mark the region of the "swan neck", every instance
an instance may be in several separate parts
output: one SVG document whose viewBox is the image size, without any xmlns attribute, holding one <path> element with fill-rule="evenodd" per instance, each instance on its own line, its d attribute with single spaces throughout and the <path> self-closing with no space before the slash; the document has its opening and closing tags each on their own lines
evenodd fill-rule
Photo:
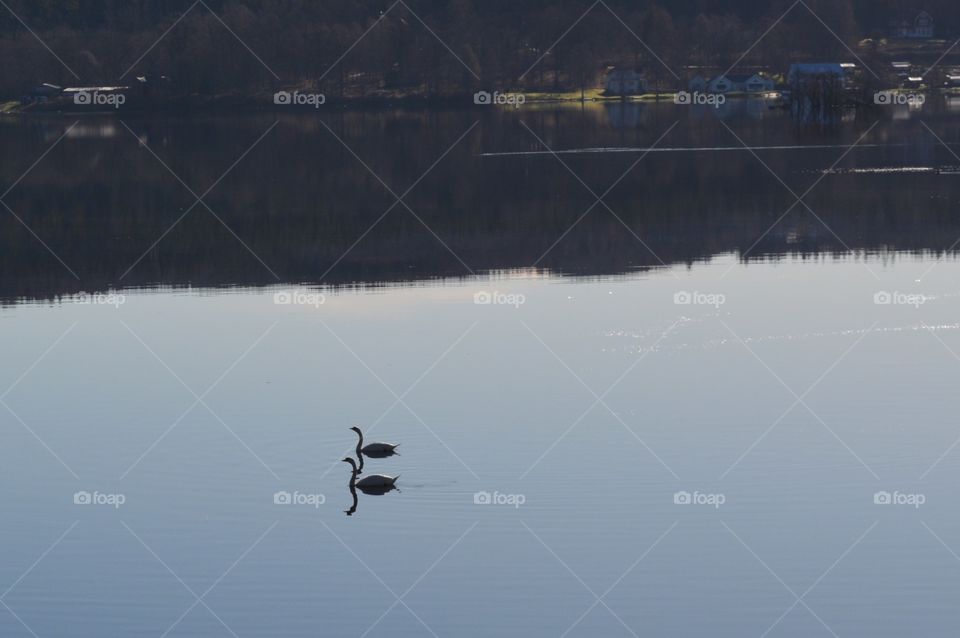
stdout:
<svg viewBox="0 0 960 638">
<path fill-rule="evenodd" d="M 359 463 L 359 469 L 362 470 L 364 461 L 363 460 L 362 450 L 363 438 L 362 432 L 357 432 L 358 436 L 358 442 L 356 448 L 356 453 Z"/>
</svg>

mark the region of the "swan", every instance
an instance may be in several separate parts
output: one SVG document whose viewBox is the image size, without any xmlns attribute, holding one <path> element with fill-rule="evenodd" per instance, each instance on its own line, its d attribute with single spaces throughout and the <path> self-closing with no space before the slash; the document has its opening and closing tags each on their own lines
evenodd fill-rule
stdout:
<svg viewBox="0 0 960 638">
<path fill-rule="evenodd" d="M 399 476 L 394 477 L 378 474 L 369 475 L 357 481 L 358 468 L 355 461 L 351 457 L 347 457 L 341 460 L 350 464 L 353 471 L 351 478 L 350 485 L 361 489 L 368 488 L 394 488 Z"/>
<path fill-rule="evenodd" d="M 358 473 L 362 473 L 364 462 L 363 457 L 365 455 L 372 458 L 382 458 L 390 456 L 397 453 L 395 451 L 399 444 L 393 444 L 381 442 L 376 442 L 368 443 L 365 447 L 363 444 L 363 435 L 359 427 L 354 426 L 349 428 L 357 434 L 359 438 L 356 448 L 356 452 L 359 462 Z"/>
</svg>

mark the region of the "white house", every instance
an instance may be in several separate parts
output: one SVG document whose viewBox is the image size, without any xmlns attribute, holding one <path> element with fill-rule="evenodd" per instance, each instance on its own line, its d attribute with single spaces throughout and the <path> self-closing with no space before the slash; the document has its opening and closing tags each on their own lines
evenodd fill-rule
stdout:
<svg viewBox="0 0 960 638">
<path fill-rule="evenodd" d="M 605 91 L 605 95 L 617 95 L 621 96 L 643 94 L 647 89 L 647 83 L 645 78 L 638 72 L 634 70 L 613 69 L 608 75 L 606 80 Z"/>
<path fill-rule="evenodd" d="M 762 92 L 771 91 L 774 89 L 775 85 L 772 79 L 763 75 L 755 74 L 749 78 L 744 85 L 747 92 Z"/>
<path fill-rule="evenodd" d="M 891 22 L 890 35 L 895 38 L 916 39 L 928 39 L 934 37 L 934 21 L 931 15 L 927 11 L 922 11 L 911 19 L 905 16 L 901 16 Z"/>
<path fill-rule="evenodd" d="M 733 91 L 735 89 L 735 85 L 732 79 L 725 75 L 720 75 L 711 79 L 707 84 L 707 89 L 713 93 L 725 93 Z"/>
</svg>

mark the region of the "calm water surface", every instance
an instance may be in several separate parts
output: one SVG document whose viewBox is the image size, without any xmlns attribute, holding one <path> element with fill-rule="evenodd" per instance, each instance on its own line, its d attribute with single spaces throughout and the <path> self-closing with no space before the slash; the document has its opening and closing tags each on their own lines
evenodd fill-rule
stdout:
<svg viewBox="0 0 960 638">
<path fill-rule="evenodd" d="M 780 113 L 737 102 L 721 113 L 662 106 L 480 112 L 324 114 L 318 117 L 245 116 L 217 120 L 52 118 L 0 121 L 4 200 L 15 213 L 1 219 L 0 414 L 4 557 L 0 565 L 0 633 L 6 636 L 282 636 L 951 635 L 960 620 L 959 450 L 960 294 L 957 149 L 945 147 L 960 135 L 947 104 L 858 118 L 825 129 L 799 126 Z M 367 471 L 401 475 L 398 493 L 352 497 L 347 485 L 356 423 L 374 440 L 401 442 L 399 457 L 367 461 Z M 642 152 L 549 154 L 543 149 L 648 148 L 656 143 L 664 152 Z M 123 504 L 74 504 L 76 492 Z M 743 146 L 795 147 L 749 151 L 686 150 Z M 274 503 L 278 491 L 318 505 Z M 54 143 L 54 148 L 21 182 L 17 179 Z"/>
</svg>

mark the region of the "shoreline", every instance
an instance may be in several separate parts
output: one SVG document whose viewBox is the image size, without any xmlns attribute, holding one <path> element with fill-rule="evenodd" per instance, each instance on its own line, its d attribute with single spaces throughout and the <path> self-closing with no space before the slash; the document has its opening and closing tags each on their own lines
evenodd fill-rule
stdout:
<svg viewBox="0 0 960 638">
<path fill-rule="evenodd" d="M 527 106 L 628 103 L 633 104 L 658 103 L 673 103 L 676 96 L 683 91 L 676 90 L 625 96 L 608 96 L 595 89 L 581 96 L 581 92 L 517 92 L 509 95 L 524 95 L 523 105 L 507 104 L 477 104 L 473 94 L 456 94 L 437 96 L 415 95 L 387 96 L 380 95 L 325 98 L 321 104 L 276 104 L 272 94 L 248 95 L 195 95 L 158 97 L 126 96 L 124 104 L 117 108 L 106 106 L 84 106 L 73 103 L 69 98 L 59 97 L 51 101 L 23 104 L 18 100 L 0 100 L 0 115 L 106 115 L 122 113 L 158 114 L 225 113 L 305 113 L 337 110 L 352 111 L 398 109 L 449 108 L 459 109 L 516 108 Z M 891 93 L 914 93 L 960 97 L 960 87 L 938 87 L 919 89 L 894 88 L 882 90 Z M 727 100 L 780 100 L 780 91 L 758 93 L 732 92 L 723 94 Z"/>
<path fill-rule="evenodd" d="M 366 110 L 420 108 L 516 108 L 511 105 L 476 104 L 473 94 L 434 96 L 424 95 L 329 97 L 320 105 L 294 105 L 273 103 L 273 94 L 267 95 L 230 95 L 208 96 L 196 95 L 158 98 L 129 96 L 120 108 L 98 106 L 90 107 L 78 105 L 65 98 L 23 105 L 19 100 L 0 100 L 0 115 L 37 114 L 108 114 L 120 112 L 156 113 L 225 112 L 288 112 L 305 113 L 328 110 Z M 631 103 L 672 102 L 678 91 L 674 91 L 626 96 L 606 96 L 597 91 L 589 92 L 583 97 L 577 91 L 556 93 L 533 92 L 529 93 L 517 92 L 513 95 L 524 95 L 524 105 L 608 103 Z M 763 95 L 729 94 L 730 99 L 762 99 Z"/>
</svg>

